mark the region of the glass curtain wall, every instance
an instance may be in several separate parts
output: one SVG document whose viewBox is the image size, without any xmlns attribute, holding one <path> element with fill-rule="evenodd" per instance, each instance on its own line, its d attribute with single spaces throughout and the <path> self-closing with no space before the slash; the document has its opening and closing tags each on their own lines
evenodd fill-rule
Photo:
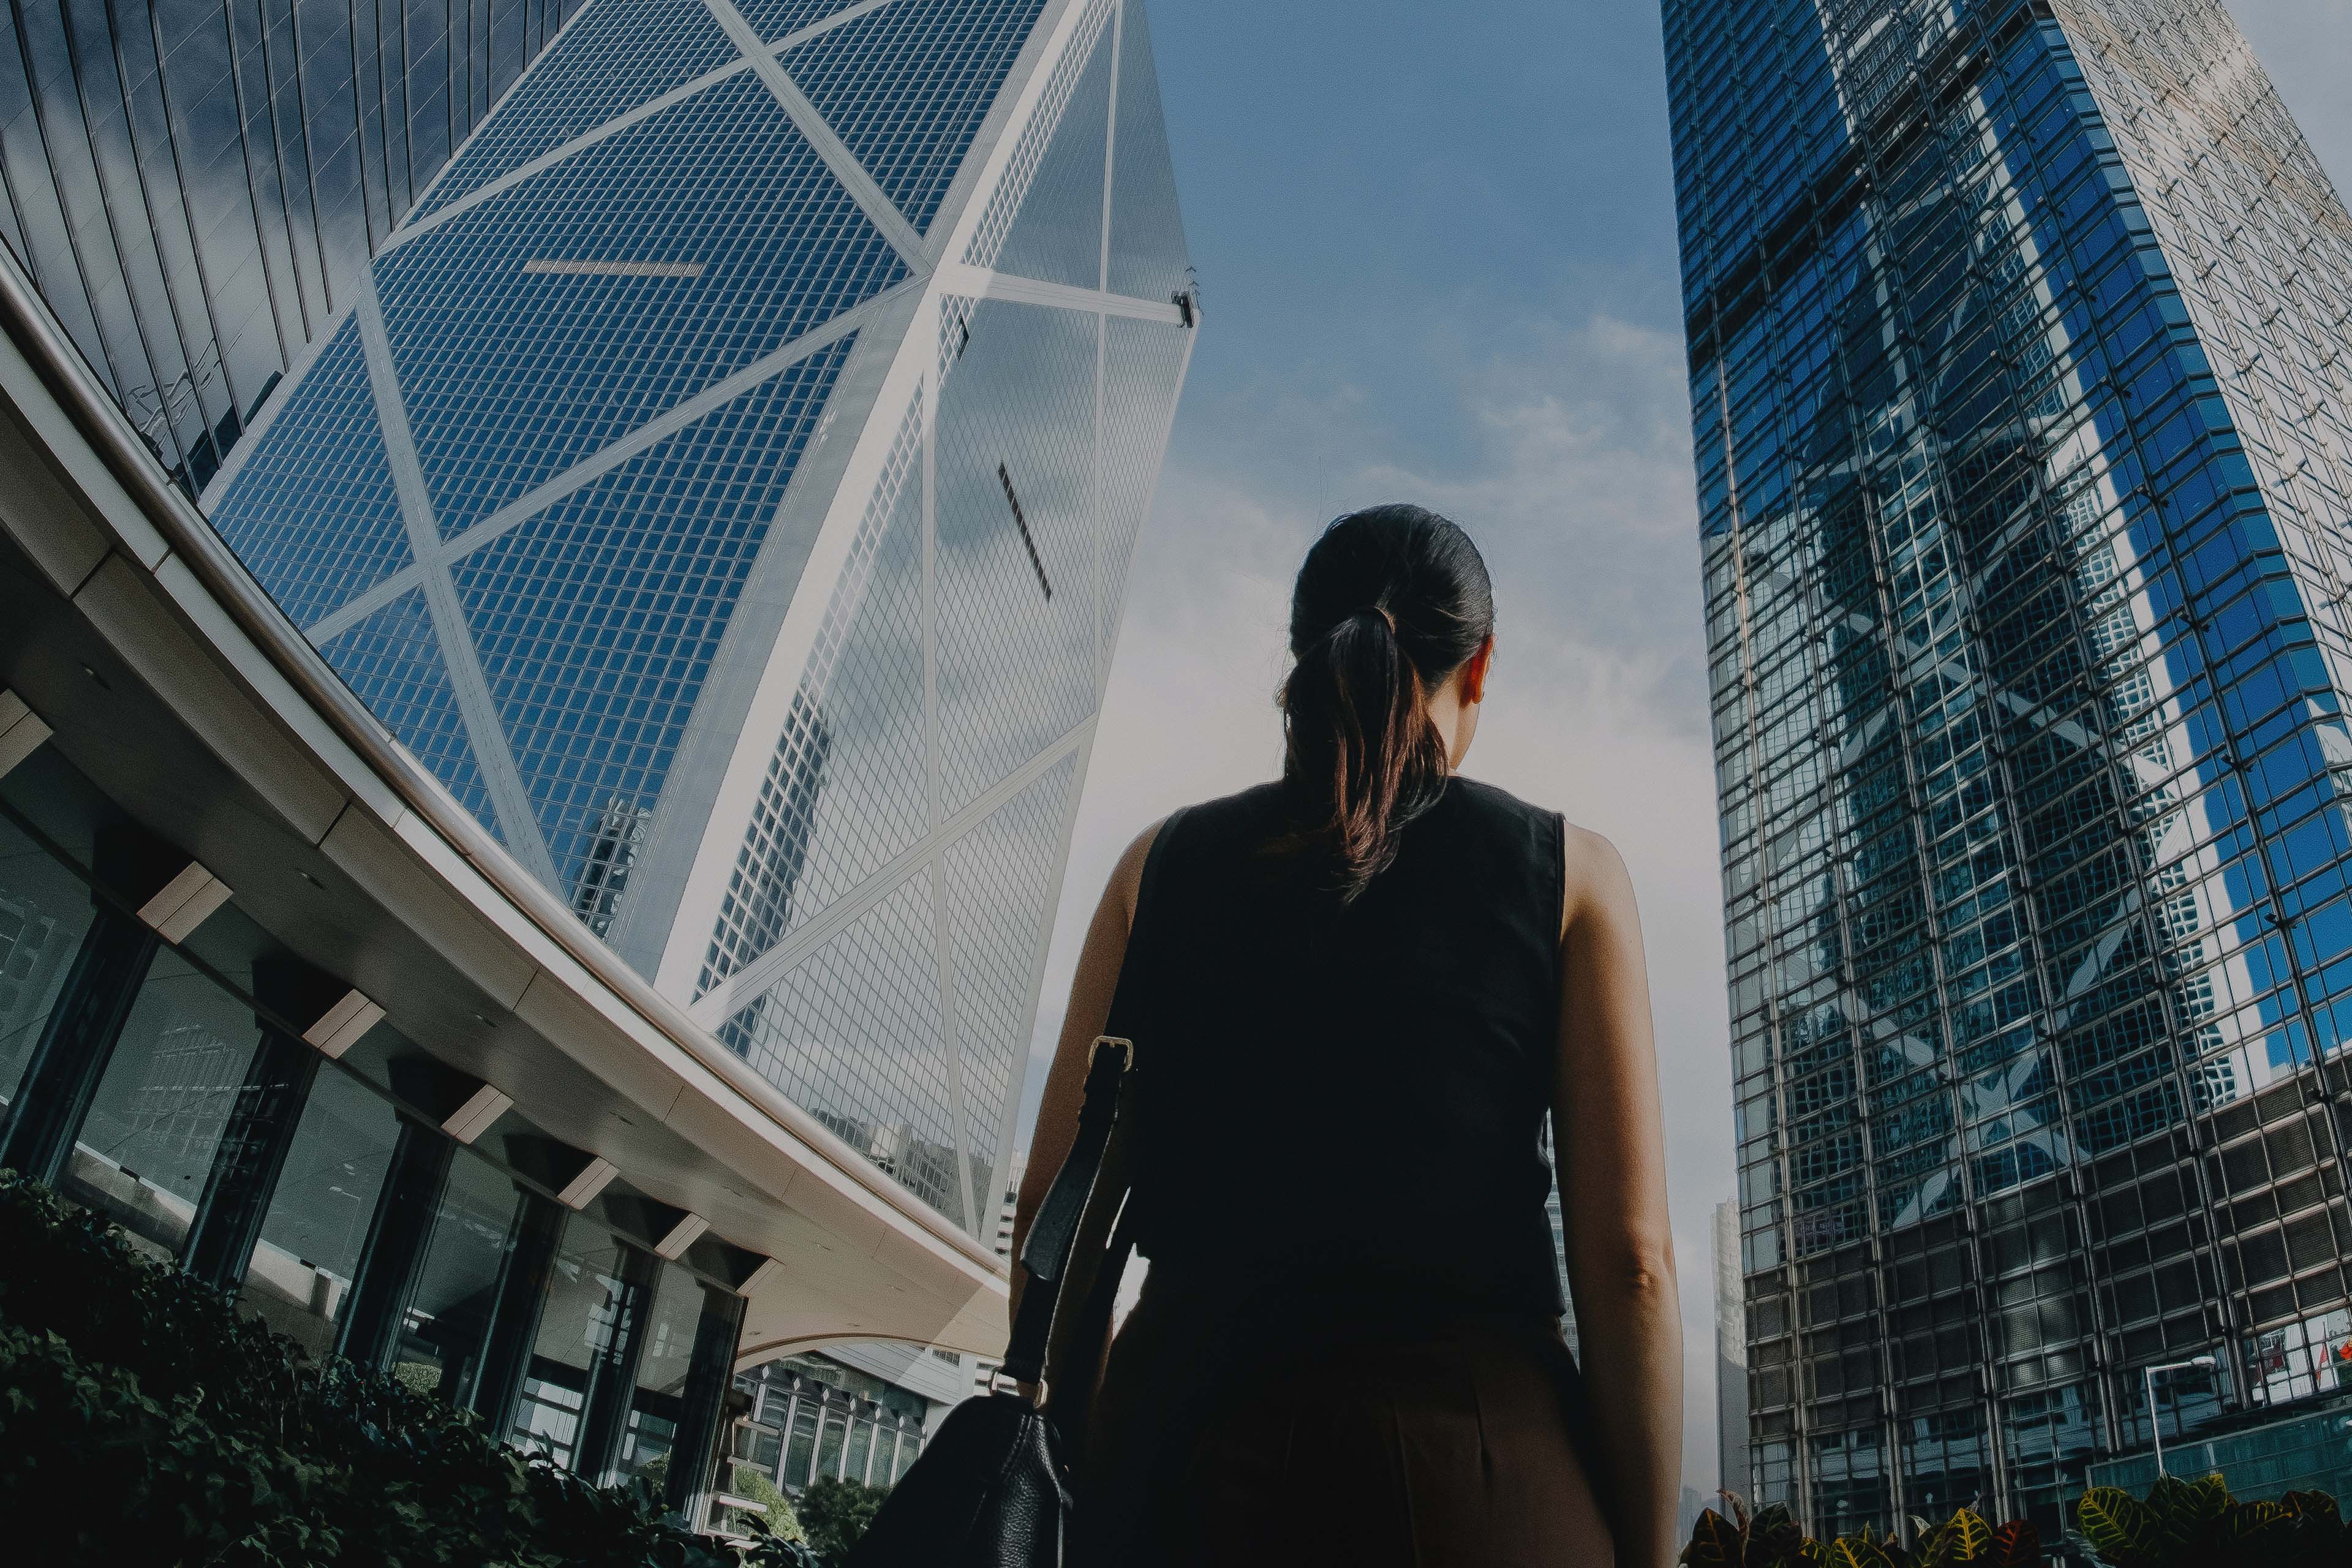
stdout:
<svg viewBox="0 0 2352 1568">
<path fill-rule="evenodd" d="M 14 0 L 0 57 L 0 235 L 164 466 L 194 495 L 314 336 L 350 306 L 355 275 L 483 116 L 584 0 L 419 5 L 415 0 L 212 0 L 191 5 Z"/>
<path fill-rule="evenodd" d="M 738 1427 L 733 1463 L 756 1469 L 779 1488 L 795 1495 L 820 1478 L 829 1476 L 886 1488 L 903 1476 L 923 1447 L 930 1406 L 922 1397 L 815 1352 L 792 1355 L 737 1376 L 736 1388 L 753 1401 L 750 1417 Z"/>
<path fill-rule="evenodd" d="M 2166 1383 L 2167 1433 L 2253 1402 L 2345 1300 L 2342 1130 L 2322 1097 L 2343 1085 L 2336 994 L 2352 984 L 2345 888 L 2346 494 L 2352 493 L 2342 359 L 2352 226 L 2226 16 L 2210 2 L 1927 5 L 1909 0 L 1665 0 L 1721 811 L 1756 1494 L 1791 1504 L 1818 1529 L 1877 1525 L 1976 1495 L 2052 1532 L 2091 1455 L 2147 1441 L 2141 1366 L 2210 1353 L 2221 1367 Z"/>
<path fill-rule="evenodd" d="M 283 1163 L 257 1205 L 257 1232 L 228 1281 L 243 1306 L 318 1358 L 354 1353 L 418 1391 L 478 1411 L 491 1427 L 603 1482 L 638 1481 L 679 1506 L 702 1489 L 699 1475 L 671 1485 L 677 1453 L 710 1451 L 681 1441 L 688 1422 L 716 1418 L 732 1351 L 697 1365 L 697 1342 L 740 1321 L 729 1287 L 614 1230 L 648 1201 L 616 1183 L 600 1201 L 612 1215 L 570 1214 L 484 1147 L 458 1146 L 403 1113 L 386 1092 L 346 1064 L 318 1059 L 306 1091 L 289 1103 Z M 67 1198 L 111 1218 L 140 1250 L 184 1267 L 231 1163 L 242 1095 L 247 1139 L 270 1135 L 254 1124 L 249 1080 L 268 1054 L 256 976 L 278 950 L 274 940 L 232 902 L 177 944 L 158 944 L 111 1038 L 92 1041 L 94 1082 L 69 1132 L 57 1183 Z M 0 1128 L 74 1076 L 54 1073 L 44 1089 L 19 1080 L 49 1017 L 75 1005 L 67 980 L 99 904 L 90 821 L 110 822 L 112 809 L 52 752 L 38 753 L 0 782 L 0 1061 L 11 1095 L 0 1104 Z M 386 1330 L 375 1350 L 348 1342 L 354 1296 L 381 1298 Z M 405 1150 L 421 1214 L 388 1215 L 386 1186 Z M 406 1218 L 413 1244 L 380 1246 L 389 1220 Z M 549 1141 L 518 1121 L 517 1146 L 543 1151 Z M 551 1268 L 534 1246 L 562 1231 Z M 499 1368 L 500 1354 L 528 1362 L 517 1376 Z"/>
</svg>

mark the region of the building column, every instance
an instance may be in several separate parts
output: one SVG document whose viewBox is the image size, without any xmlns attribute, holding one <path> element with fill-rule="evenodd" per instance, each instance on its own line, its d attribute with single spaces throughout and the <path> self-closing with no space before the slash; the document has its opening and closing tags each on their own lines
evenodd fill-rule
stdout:
<svg viewBox="0 0 2352 1568">
<path fill-rule="evenodd" d="M 31 1180 L 55 1186 L 160 944 L 154 929 L 100 898 L 66 981 L 32 1051 L 0 1136 L 0 1167 L 11 1167 Z"/>
<path fill-rule="evenodd" d="M 780 1427 L 782 1434 L 774 1479 L 780 1490 L 786 1486 L 792 1443 L 800 1403 L 798 1382 L 796 1377 L 789 1388 L 784 1419 Z M 804 1480 L 795 1484 L 805 1485 Z"/>
<path fill-rule="evenodd" d="M 643 1352 L 643 1321 L 650 1305 L 659 1259 L 637 1247 L 624 1246 L 619 1261 L 619 1295 L 613 1304 L 610 1333 L 604 1345 L 592 1352 L 584 1397 L 580 1439 L 574 1452 L 574 1473 L 592 1483 L 603 1484 L 618 1460 L 635 1389 L 635 1378 Z"/>
<path fill-rule="evenodd" d="M 682 1394 L 682 1408 L 667 1471 L 667 1500 L 669 1507 L 695 1524 L 700 1499 L 707 1491 L 721 1453 L 721 1426 L 746 1303 L 738 1293 L 705 1284 L 693 1349 Z"/>
<path fill-rule="evenodd" d="M 456 1145 L 449 1137 L 404 1117 L 354 1279 L 336 1351 L 368 1371 L 379 1369 L 395 1343 L 417 1269 L 437 1215 Z"/>
<path fill-rule="evenodd" d="M 518 1183 L 521 1201 L 509 1232 L 494 1290 L 490 1319 L 477 1377 L 465 1403 L 484 1420 L 486 1431 L 503 1436 L 509 1427 L 527 1374 L 553 1273 L 553 1264 L 569 1211 L 554 1200 Z"/>
<path fill-rule="evenodd" d="M 221 1289 L 235 1292 L 241 1285 L 318 1069 L 320 1055 L 310 1046 L 264 1021 L 261 1042 L 251 1061 L 214 1157 L 184 1248 L 182 1266 L 188 1273 Z"/>
</svg>

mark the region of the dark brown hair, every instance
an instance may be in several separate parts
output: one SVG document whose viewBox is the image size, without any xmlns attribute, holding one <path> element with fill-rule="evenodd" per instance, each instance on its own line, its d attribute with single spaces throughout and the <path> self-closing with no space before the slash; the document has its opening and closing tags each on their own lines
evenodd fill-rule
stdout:
<svg viewBox="0 0 2352 1568">
<path fill-rule="evenodd" d="M 1428 713 L 1428 696 L 1472 657 L 1494 630 L 1491 581 L 1477 549 L 1458 525 L 1418 505 L 1391 504 L 1354 512 L 1333 521 L 1307 555 L 1295 587 L 1289 631 L 1294 665 L 1280 691 L 1286 741 L 1285 775 L 1300 830 L 1288 843 L 1328 857 L 1332 886 L 1343 901 L 1350 901 L 1394 858 L 1396 832 L 1439 798 L 1451 768 L 1447 745 Z"/>
</svg>

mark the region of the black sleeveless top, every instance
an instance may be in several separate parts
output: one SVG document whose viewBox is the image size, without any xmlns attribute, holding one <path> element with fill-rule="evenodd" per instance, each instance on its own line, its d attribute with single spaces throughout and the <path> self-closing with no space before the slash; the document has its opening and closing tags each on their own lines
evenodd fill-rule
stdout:
<svg viewBox="0 0 2352 1568">
<path fill-rule="evenodd" d="M 1563 877 L 1563 819 L 1491 786 L 1456 776 L 1434 805 L 1401 831 L 1395 861 L 1347 906 L 1321 885 L 1328 871 L 1317 857 L 1264 852 L 1289 826 L 1283 787 L 1271 784 L 1179 813 L 1155 840 L 1122 976 L 1118 1025 L 1137 1038 L 1139 1106 L 1134 1193 L 1139 1249 L 1152 1261 L 1152 1290 L 1217 1290 L 1237 1279 L 1253 1297 L 1330 1297 L 1354 1304 L 1559 1314 L 1564 1310 L 1546 1204 L 1552 1175 L 1539 1142 L 1556 1065 Z"/>
</svg>

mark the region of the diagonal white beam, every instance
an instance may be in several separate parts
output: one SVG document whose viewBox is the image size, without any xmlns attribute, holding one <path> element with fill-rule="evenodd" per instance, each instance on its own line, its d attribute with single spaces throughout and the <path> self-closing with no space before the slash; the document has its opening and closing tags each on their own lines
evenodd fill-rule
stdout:
<svg viewBox="0 0 2352 1568">
<path fill-rule="evenodd" d="M 920 284 L 910 279 L 843 313 L 688 399 L 583 459 L 456 536 L 435 541 L 430 550 L 418 555 L 419 563 L 443 566 L 483 545 L 776 374 L 865 326 L 901 293 Z M 322 645 L 415 584 L 425 565 L 413 563 L 373 585 L 304 629 L 313 646 Z"/>
<path fill-rule="evenodd" d="M 825 16 L 791 33 L 767 47 L 771 54 L 780 55 L 792 48 L 890 4 L 893 0 L 859 0 L 859 3 Z"/>
<path fill-rule="evenodd" d="M 413 216 L 387 238 L 382 249 L 386 251 L 408 242 L 476 207 L 551 166 L 728 79 L 755 68 L 754 58 L 762 52 L 772 58 L 881 7 L 893 0 L 861 0 L 860 4 L 819 19 L 777 41 L 677 86 L 509 170 L 431 213 Z M 554 41 L 532 62 L 535 66 L 555 49 Z M 457 164 L 454 156 L 442 171 L 443 176 Z M 417 205 L 433 194 L 429 185 Z"/>
<path fill-rule="evenodd" d="M 1182 312 L 1172 300 L 1152 301 L 1104 290 L 1034 279 L 974 267 L 960 261 L 941 264 L 938 273 L 943 287 L 955 293 L 1151 321 L 1178 326 L 1184 325 Z"/>
<path fill-rule="evenodd" d="M 929 270 L 922 237 L 886 195 L 795 83 L 730 0 L 704 0 L 706 6 L 802 133 L 866 216 L 898 251 L 908 268 L 919 276 Z"/>
<path fill-rule="evenodd" d="M 424 595 L 462 720 L 472 740 L 476 761 L 511 851 L 532 874 L 561 894 L 553 861 L 540 834 L 533 805 L 520 776 L 447 570 L 437 565 L 420 576 Z M 438 542 L 438 528 L 406 415 L 371 268 L 360 269 L 355 311 L 384 447 L 413 552 L 423 559 Z"/>
<path fill-rule="evenodd" d="M 690 1016 L 715 1031 L 735 1011 L 887 896 L 952 842 L 1056 763 L 1085 745 L 1092 733 L 1096 719 L 1091 714 L 833 901 L 779 944 L 720 981 L 689 1007 Z"/>
<path fill-rule="evenodd" d="M 750 60 L 739 58 L 656 97 L 538 156 L 520 164 L 429 214 L 413 217 L 386 239 L 379 253 L 386 253 L 436 229 L 551 167 L 703 91 L 753 67 Z"/>
</svg>

